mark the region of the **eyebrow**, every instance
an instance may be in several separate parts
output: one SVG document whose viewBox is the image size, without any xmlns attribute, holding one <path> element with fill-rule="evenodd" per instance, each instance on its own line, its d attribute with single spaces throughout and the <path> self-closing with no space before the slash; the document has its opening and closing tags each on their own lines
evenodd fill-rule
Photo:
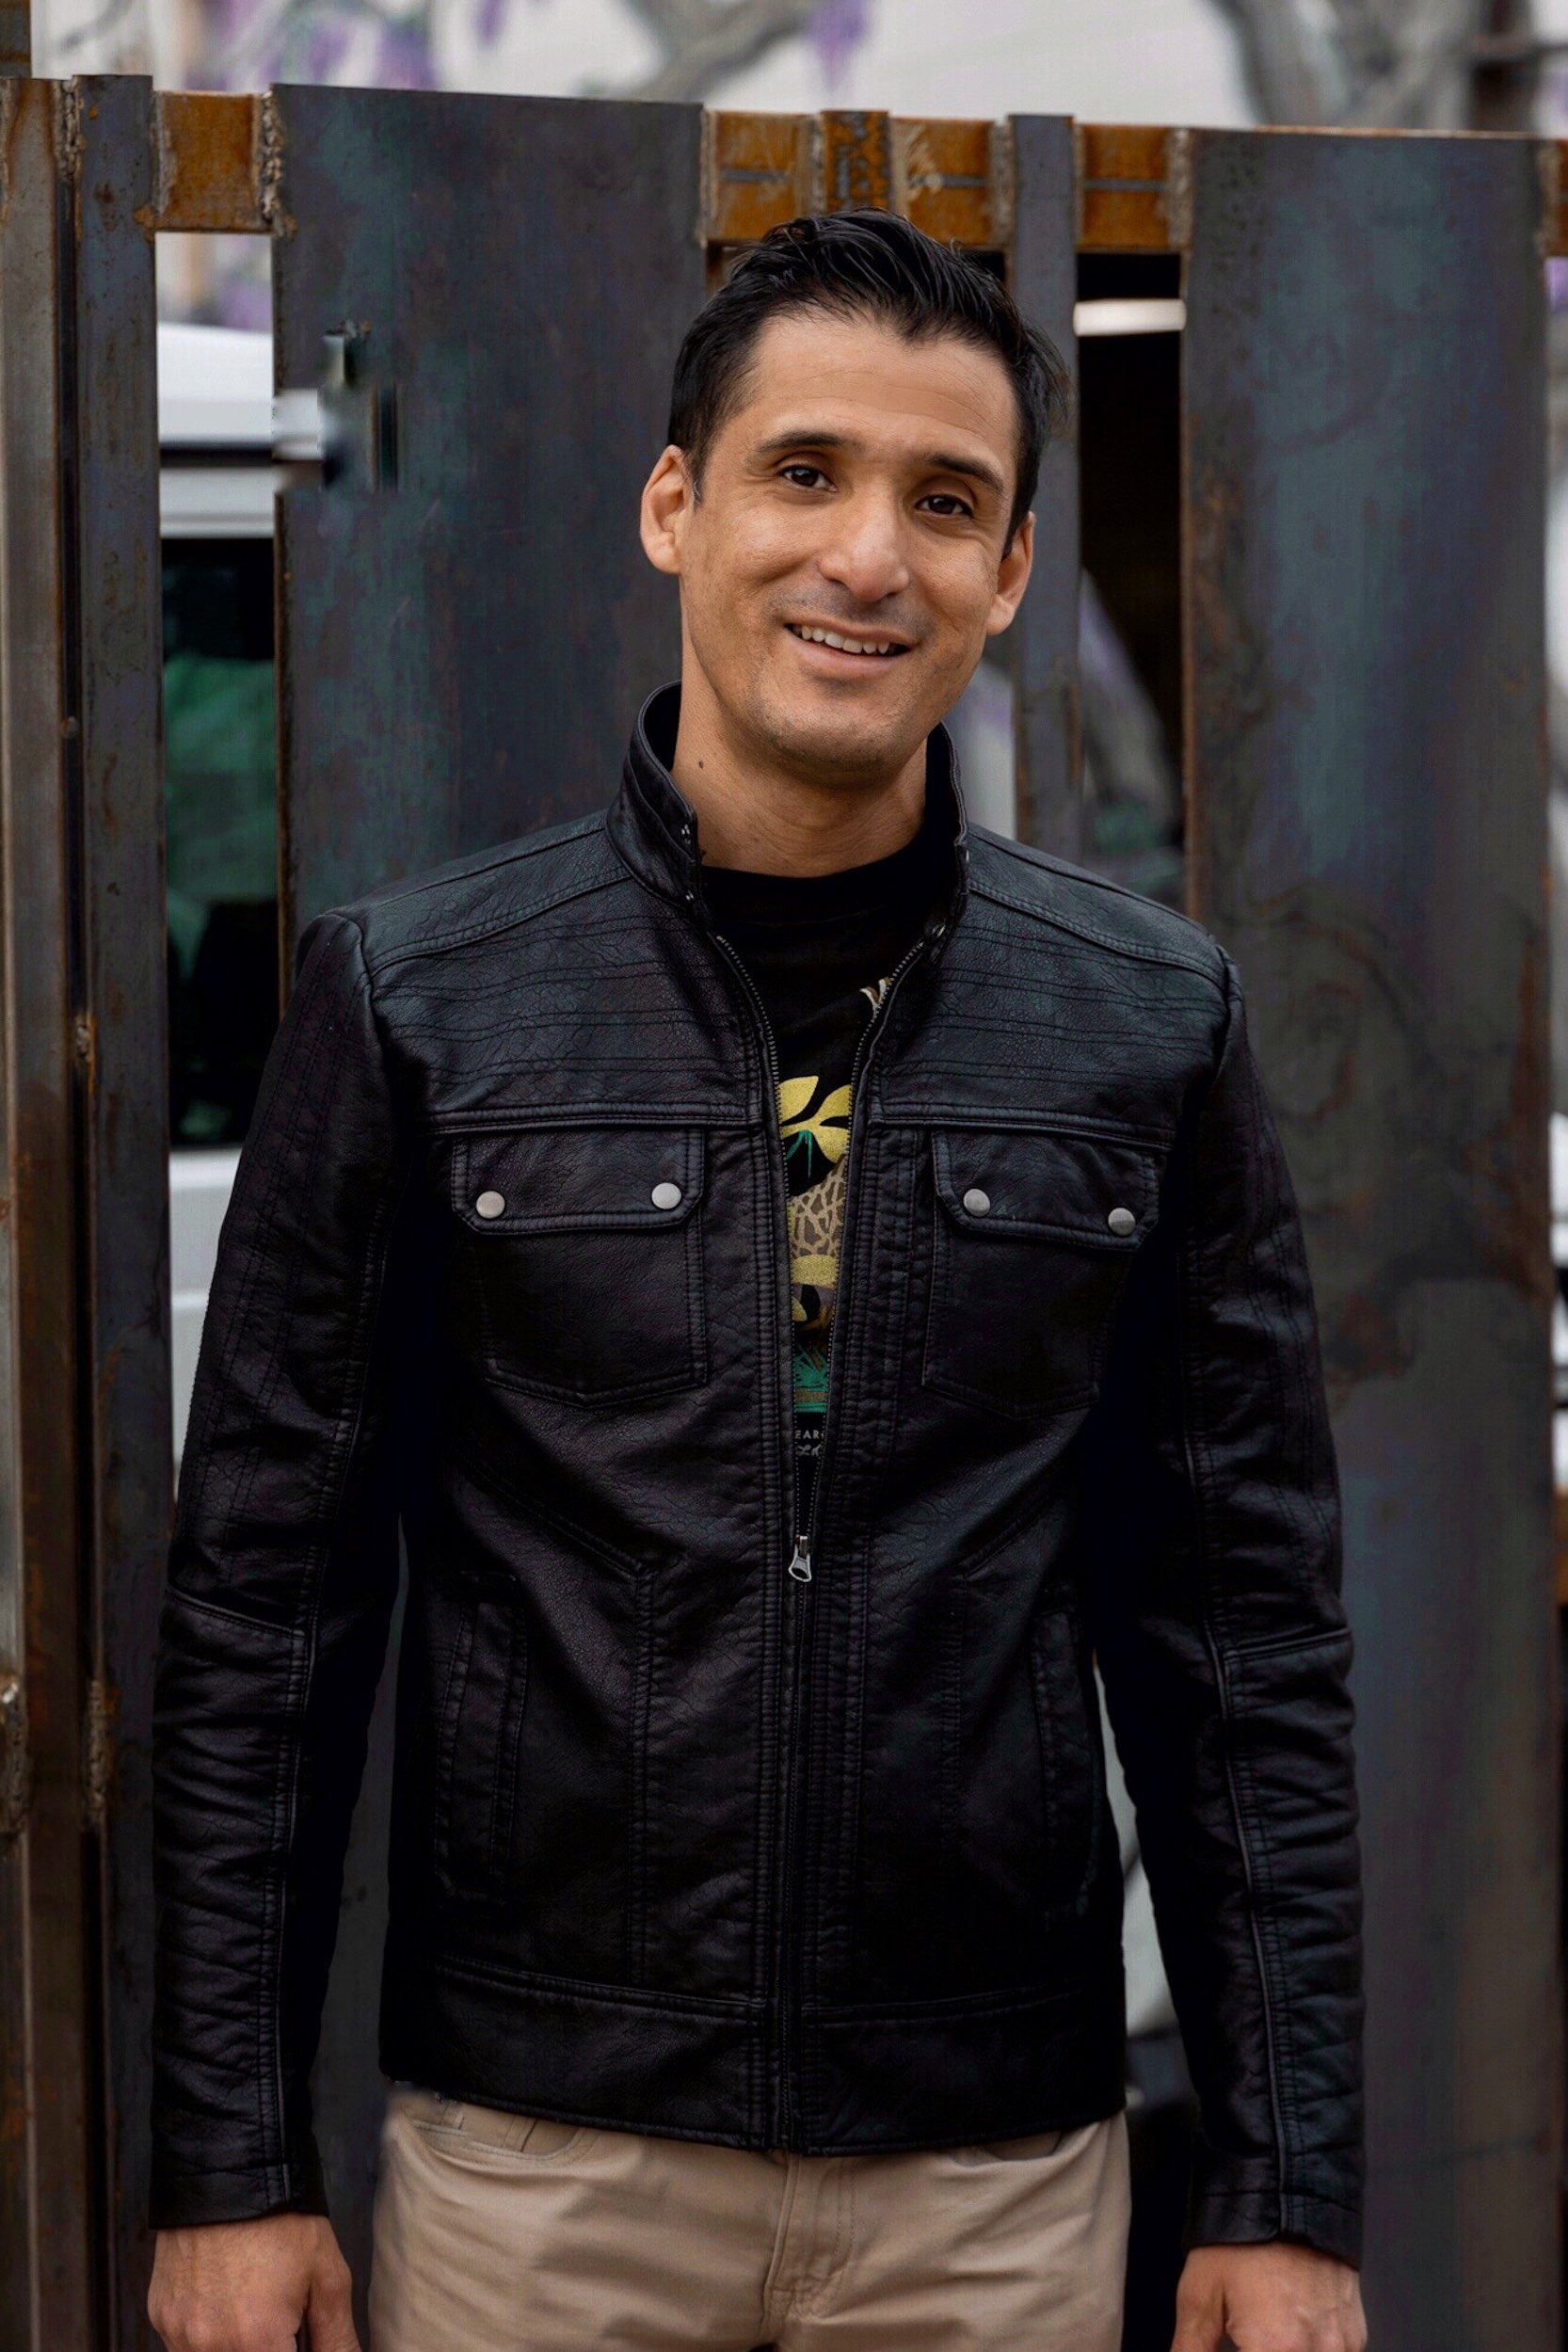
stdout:
<svg viewBox="0 0 1568 2352">
<path fill-rule="evenodd" d="M 808 428 L 783 430 L 757 445 L 754 456 L 764 459 L 780 456 L 792 448 L 855 452 L 865 445 L 851 436 L 831 432 L 817 431 Z M 1000 472 L 985 460 L 944 451 L 930 451 L 923 454 L 922 462 L 927 471 L 951 472 L 979 482 L 992 490 L 1000 498 L 1006 496 L 1006 485 Z"/>
</svg>

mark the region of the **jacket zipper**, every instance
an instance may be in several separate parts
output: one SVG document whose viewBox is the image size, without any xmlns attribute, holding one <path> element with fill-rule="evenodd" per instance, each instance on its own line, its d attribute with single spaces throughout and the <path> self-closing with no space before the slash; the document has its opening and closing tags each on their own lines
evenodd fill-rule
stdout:
<svg viewBox="0 0 1568 2352">
<path fill-rule="evenodd" d="M 772 1984 L 777 2024 L 778 2136 L 776 2144 L 794 2148 L 802 2136 L 798 2104 L 792 2095 L 792 1994 L 798 1998 L 798 1988 L 787 1984 L 801 1688 L 807 1599 L 813 1577 L 813 1549 L 824 1485 L 839 1356 L 834 1341 L 845 1297 L 859 1119 L 856 1116 L 856 1089 L 900 982 L 928 946 L 944 936 L 945 922 L 920 936 L 900 961 L 856 1046 L 849 1080 L 851 1117 L 840 1245 L 840 1281 L 828 1342 L 828 1384 L 824 1407 L 822 1447 L 806 1527 L 800 1527 L 798 1467 L 796 1464 L 792 1323 L 785 1315 L 784 1384 L 789 1402 L 788 1491 L 793 1498 L 794 1540 L 787 1568 L 791 1581 L 785 1645 L 782 1716 L 786 1733 L 778 1769 L 783 1798 L 776 1863 Z M 768 1108 L 777 1134 L 778 1060 L 776 1036 L 760 994 L 737 952 L 716 930 L 710 933 L 738 974 L 758 1018 L 773 1089 Z M 788 1179 L 783 1139 L 778 1133 L 778 1160 L 785 1208 L 785 1296 L 789 1295 Z"/>
<path fill-rule="evenodd" d="M 779 1714 L 782 1736 L 779 1776 L 783 1790 L 782 1825 L 774 1852 L 773 1932 L 768 1991 L 778 2022 L 777 2109 L 781 2136 L 788 2133 L 783 2120 L 788 2101 L 790 2049 L 784 1979 L 786 1906 L 785 1873 L 789 1847 L 793 1776 L 792 1762 L 798 1736 L 800 1634 L 806 1593 L 811 1576 L 808 1538 L 799 1530 L 799 1485 L 795 1451 L 792 1320 L 789 1311 L 788 1172 L 778 1120 L 779 1066 L 776 1036 L 763 1000 L 742 958 L 726 938 L 710 925 L 710 935 L 734 970 L 754 1011 L 763 1047 L 770 1091 L 765 1108 L 776 1140 L 779 1192 L 783 1204 L 783 1266 L 780 1280 L 783 1334 L 780 1359 L 782 1396 L 787 1405 L 784 1492 L 788 1496 L 794 1548 L 791 1554 Z M 776 2137 L 770 2124 L 770 2143 Z"/>
</svg>

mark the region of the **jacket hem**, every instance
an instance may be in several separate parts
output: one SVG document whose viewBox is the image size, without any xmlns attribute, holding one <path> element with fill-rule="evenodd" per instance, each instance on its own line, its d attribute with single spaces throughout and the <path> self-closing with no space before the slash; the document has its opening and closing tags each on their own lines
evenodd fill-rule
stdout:
<svg viewBox="0 0 1568 2352">
<path fill-rule="evenodd" d="M 384 2074 L 447 2096 L 566 2122 L 760 2151 L 779 2144 L 768 2132 L 769 2014 L 760 2000 L 662 2006 L 641 1989 L 501 1977 L 404 1953 L 389 1965 L 379 2049 Z M 800 2029 L 800 2153 L 903 2152 L 1075 2127 L 1116 2114 L 1125 2104 L 1122 1991 L 1119 1971 L 1108 1982 L 1006 1995 L 965 2008 L 936 2004 L 881 2014 L 806 2012 Z"/>
</svg>

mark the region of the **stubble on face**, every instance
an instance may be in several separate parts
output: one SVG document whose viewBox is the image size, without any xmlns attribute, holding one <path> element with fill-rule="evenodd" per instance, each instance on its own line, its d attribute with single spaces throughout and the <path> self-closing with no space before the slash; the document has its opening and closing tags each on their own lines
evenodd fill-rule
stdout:
<svg viewBox="0 0 1568 2352">
<path fill-rule="evenodd" d="M 1012 612 L 1000 588 L 1016 461 L 1017 418 L 1013 386 L 998 356 L 946 334 L 913 343 L 873 320 L 808 313 L 775 319 L 759 338 L 735 409 L 714 437 L 682 540 L 680 568 L 686 690 L 701 695 L 734 758 L 760 760 L 821 791 L 873 791 L 910 767 L 932 728 L 962 693 L 990 634 Z"/>
</svg>

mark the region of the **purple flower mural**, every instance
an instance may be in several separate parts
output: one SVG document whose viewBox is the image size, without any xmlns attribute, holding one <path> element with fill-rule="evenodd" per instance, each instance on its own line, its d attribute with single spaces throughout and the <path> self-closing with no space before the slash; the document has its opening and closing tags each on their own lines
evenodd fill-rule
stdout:
<svg viewBox="0 0 1568 2352">
<path fill-rule="evenodd" d="M 439 86 L 431 48 L 427 8 L 412 16 L 383 23 L 377 41 L 373 77 L 377 86 L 390 88 L 426 89 Z"/>
<path fill-rule="evenodd" d="M 819 61 L 825 85 L 830 89 L 839 87 L 851 56 L 869 31 L 871 9 L 870 0 L 822 0 L 808 27 L 807 38 Z"/>
<path fill-rule="evenodd" d="M 310 27 L 305 44 L 304 62 L 304 78 L 311 83 L 331 83 L 348 45 L 348 31 L 344 23 L 338 18 L 325 15 L 315 19 Z"/>
</svg>

